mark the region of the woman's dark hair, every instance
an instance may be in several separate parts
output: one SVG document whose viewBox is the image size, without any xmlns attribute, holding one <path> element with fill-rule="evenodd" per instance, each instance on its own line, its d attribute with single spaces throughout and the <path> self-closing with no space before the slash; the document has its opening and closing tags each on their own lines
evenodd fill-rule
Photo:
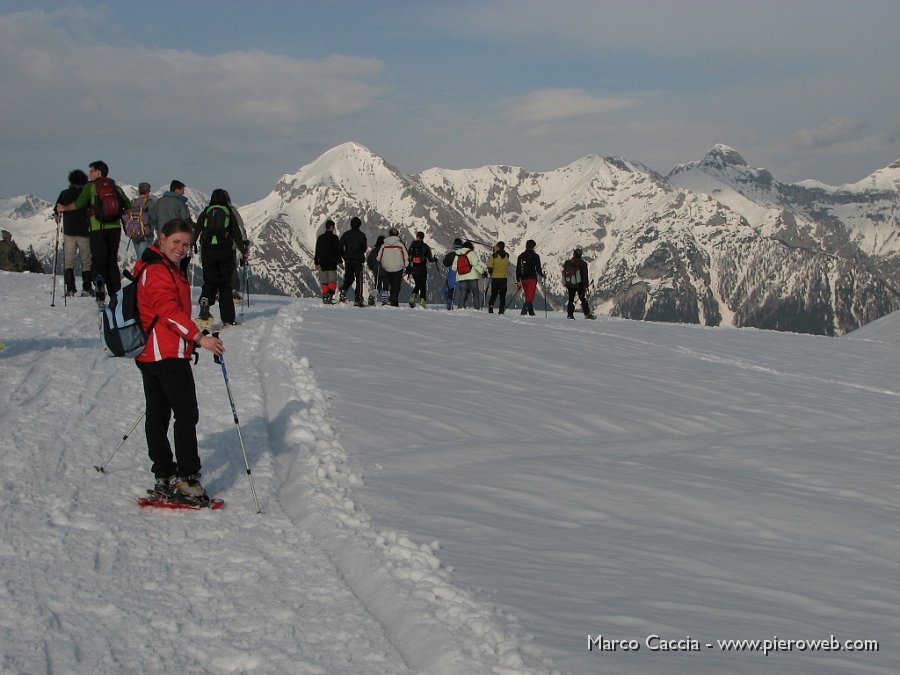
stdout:
<svg viewBox="0 0 900 675">
<path fill-rule="evenodd" d="M 75 169 L 69 173 L 68 178 L 69 184 L 73 186 L 82 186 L 86 185 L 88 181 L 88 177 L 85 172 L 80 169 Z"/>
<path fill-rule="evenodd" d="M 218 189 L 214 189 L 210 198 L 210 206 L 217 205 L 229 206 L 231 202 L 229 193 L 225 190 L 220 188 Z"/>
<path fill-rule="evenodd" d="M 192 233 L 192 228 L 190 224 L 181 219 L 171 219 L 161 229 L 160 235 L 168 237 L 178 232 Z"/>
</svg>

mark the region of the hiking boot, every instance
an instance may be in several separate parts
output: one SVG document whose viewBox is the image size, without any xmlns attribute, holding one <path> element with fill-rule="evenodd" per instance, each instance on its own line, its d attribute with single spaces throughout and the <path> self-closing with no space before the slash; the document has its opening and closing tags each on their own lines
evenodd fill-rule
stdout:
<svg viewBox="0 0 900 675">
<path fill-rule="evenodd" d="M 575 318 L 573 314 L 568 314 L 566 318 L 574 320 Z"/>
<path fill-rule="evenodd" d="M 167 477 L 157 477 L 154 484 L 153 493 L 160 495 L 172 495 L 174 490 L 173 485 L 176 476 L 169 476 Z"/>
<path fill-rule="evenodd" d="M 201 297 L 199 301 L 200 307 L 199 318 L 204 321 L 208 321 L 210 318 L 209 306 L 209 302 L 207 298 Z"/>
<path fill-rule="evenodd" d="M 206 497 L 207 493 L 199 481 L 200 474 L 193 475 L 174 478 L 172 485 L 174 494 L 188 497 L 196 499 Z"/>
<path fill-rule="evenodd" d="M 493 306 L 494 305 L 488 305 L 488 313 L 494 313 Z"/>
<path fill-rule="evenodd" d="M 413 293 L 410 297 L 409 302 L 409 306 L 410 308 L 414 308 L 416 306 L 417 302 L 417 294 Z"/>
<path fill-rule="evenodd" d="M 345 303 L 346 301 L 346 296 L 342 291 L 339 296 L 339 302 L 341 303 Z"/>
</svg>

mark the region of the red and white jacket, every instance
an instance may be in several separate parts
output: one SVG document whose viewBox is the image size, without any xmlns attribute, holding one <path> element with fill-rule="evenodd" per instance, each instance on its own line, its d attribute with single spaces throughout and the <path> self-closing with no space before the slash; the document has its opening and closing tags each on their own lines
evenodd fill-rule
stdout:
<svg viewBox="0 0 900 675">
<path fill-rule="evenodd" d="M 145 331 L 156 317 L 156 322 L 148 336 L 144 350 L 135 360 L 142 362 L 152 362 L 173 358 L 191 358 L 195 349 L 194 339 L 201 332 L 192 319 L 191 289 L 186 275 L 175 265 L 165 258 L 156 246 L 151 245 L 145 255 L 148 260 L 138 259 L 134 270 L 135 282 L 140 284 L 137 295 L 138 311 Z"/>
</svg>

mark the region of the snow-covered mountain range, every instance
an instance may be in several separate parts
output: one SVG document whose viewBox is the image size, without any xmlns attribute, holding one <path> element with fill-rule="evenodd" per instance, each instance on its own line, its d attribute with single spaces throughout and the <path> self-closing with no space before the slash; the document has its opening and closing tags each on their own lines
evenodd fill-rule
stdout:
<svg viewBox="0 0 900 675">
<path fill-rule="evenodd" d="M 354 215 L 362 218 L 370 243 L 390 226 L 397 226 L 407 244 L 420 229 L 437 253 L 447 250 L 455 236 L 489 244 L 502 239 L 514 258 L 534 238 L 548 274 L 544 290 L 553 307 L 563 302 L 560 267 L 575 247 L 583 248 L 594 280 L 589 297 L 599 313 L 638 319 L 756 327 L 831 335 L 844 334 L 900 307 L 900 160 L 856 183 L 834 187 L 811 181 L 781 184 L 766 170 L 749 166 L 735 149 L 718 144 L 700 161 L 678 166 L 666 177 L 637 162 L 615 157 L 588 156 L 546 173 L 499 165 L 463 170 L 432 169 L 406 176 L 363 146 L 350 142 L 335 147 L 295 173 L 282 176 L 269 196 L 240 208 L 253 244 L 253 272 L 260 289 L 301 296 L 319 294 L 312 262 L 315 241 L 327 217 L 335 220 L 341 233 Z M 11 230 L 21 245 L 33 244 L 42 260 L 52 256 L 52 225 L 33 196 L 0 201 L 0 227 Z M 13 213 L 33 213 L 16 228 L 7 225 Z M 429 284 L 436 300 L 441 275 L 436 265 Z"/>
</svg>

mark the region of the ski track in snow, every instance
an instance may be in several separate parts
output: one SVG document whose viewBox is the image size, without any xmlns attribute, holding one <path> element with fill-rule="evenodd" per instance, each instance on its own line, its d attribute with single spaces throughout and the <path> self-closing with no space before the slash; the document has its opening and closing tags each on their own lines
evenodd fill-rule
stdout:
<svg viewBox="0 0 900 675">
<path fill-rule="evenodd" d="M 220 368 L 205 351 L 195 372 L 202 419 L 198 431 L 205 487 L 228 502 L 223 511 L 177 512 L 138 508 L 133 502 L 151 483 L 141 423 L 101 475 L 92 467 L 103 462 L 144 409 L 139 374 L 132 361 L 107 358 L 98 346 L 96 309 L 91 299 L 71 298 L 67 308 L 45 308 L 38 277 L 0 274 L 0 282 L 31 291 L 28 311 L 3 325 L 2 377 L 4 465 L 0 511 L 5 514 L 0 552 L 5 581 L 0 592 L 1 672 L 107 672 L 528 673 L 518 639 L 508 632 L 503 614 L 455 587 L 436 556 L 437 542 L 416 544 L 400 532 L 378 531 L 352 501 L 352 488 L 362 481 L 345 467 L 347 456 L 333 436 L 328 405 L 292 334 L 302 319 L 280 300 L 256 301 L 245 325 L 222 333 L 228 347 L 225 361 L 263 513 L 256 515 Z"/>
</svg>

